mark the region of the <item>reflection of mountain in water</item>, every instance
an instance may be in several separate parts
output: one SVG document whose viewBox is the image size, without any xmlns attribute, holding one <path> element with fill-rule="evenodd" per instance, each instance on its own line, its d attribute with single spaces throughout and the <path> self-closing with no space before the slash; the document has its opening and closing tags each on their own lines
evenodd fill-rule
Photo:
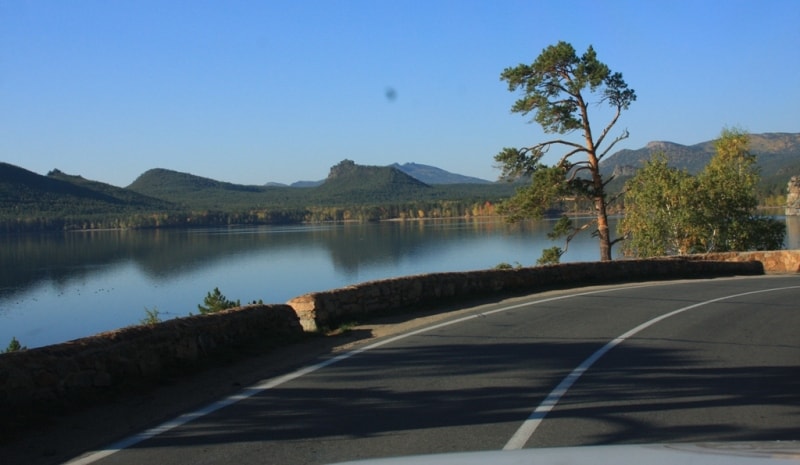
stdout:
<svg viewBox="0 0 800 465">
<path fill-rule="evenodd" d="M 464 253 L 469 253 L 471 246 L 478 247 L 477 243 L 492 234 L 498 234 L 511 228 L 534 227 L 527 223 L 511 226 L 498 221 L 475 221 L 425 221 L 387 222 L 375 224 L 360 224 L 346 225 L 340 229 L 326 231 L 318 238 L 326 247 L 336 270 L 347 276 L 356 276 L 366 267 L 376 267 L 380 265 L 398 265 L 403 262 L 427 255 L 433 250 L 446 246 L 451 247 L 456 243 L 464 246 Z"/>
<path fill-rule="evenodd" d="M 489 236 L 516 235 L 521 241 L 521 256 L 538 256 L 541 244 L 533 244 L 533 238 L 544 236 L 551 226 L 546 221 L 508 225 L 499 220 L 441 220 L 310 226 L 234 228 L 221 229 L 75 232 L 29 235 L 0 236 L 0 297 L 7 297 L 47 281 L 59 284 L 105 272 L 115 266 L 133 262 L 153 280 L 163 280 L 244 256 L 261 257 L 266 261 L 279 252 L 290 259 L 318 248 L 327 251 L 336 272 L 349 277 L 357 276 L 367 268 L 394 266 L 426 256 L 443 247 L 462 247 L 465 255 L 484 245 Z M 786 247 L 793 248 L 800 247 L 800 218 L 788 218 Z"/>
<path fill-rule="evenodd" d="M 235 229 L 214 230 L 167 230 L 71 232 L 35 235 L 0 236 L 0 259 L 4 265 L 0 269 L 0 287 L 6 295 L 14 291 L 21 291 L 43 281 L 63 282 L 102 271 L 98 271 L 120 263 L 134 262 L 151 278 L 160 279 L 202 268 L 232 255 L 252 251 L 259 248 L 280 248 L 301 247 L 307 239 L 303 235 L 277 230 L 271 233 L 257 234 L 242 234 Z"/>
<path fill-rule="evenodd" d="M 62 285 L 71 279 L 84 277 L 107 265 L 126 261 L 131 258 L 120 232 L 108 233 L 47 233 L 41 234 L 0 236 L 0 261 L 3 265 L 0 269 L 0 297 L 22 291 L 44 281 L 50 281 Z"/>
<path fill-rule="evenodd" d="M 216 263 L 241 255 L 256 256 L 263 254 L 268 261 L 270 252 L 305 253 L 311 249 L 324 248 L 330 256 L 336 271 L 349 276 L 356 275 L 366 267 L 397 264 L 404 260 L 412 259 L 455 239 L 481 236 L 508 229 L 507 225 L 497 221 L 447 221 L 425 222 L 412 221 L 362 224 L 344 224 L 317 226 L 232 228 L 221 229 L 70 232 L 35 235 L 0 236 L 0 296 L 19 292 L 46 281 L 60 283 L 102 272 L 116 265 L 133 262 L 152 279 L 164 280 L 173 276 L 212 266 Z"/>
</svg>

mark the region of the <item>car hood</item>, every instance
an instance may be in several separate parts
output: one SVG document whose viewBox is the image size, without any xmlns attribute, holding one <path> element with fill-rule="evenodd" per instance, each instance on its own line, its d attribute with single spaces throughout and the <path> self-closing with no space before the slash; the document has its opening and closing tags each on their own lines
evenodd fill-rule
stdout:
<svg viewBox="0 0 800 465">
<path fill-rule="evenodd" d="M 800 442 L 790 441 L 773 442 L 700 443 L 684 444 L 622 445 L 523 449 L 512 451 L 488 451 L 451 453 L 362 460 L 340 463 L 335 465 L 605 465 L 638 465 L 642 464 L 655 465 L 759 465 L 800 464 Z"/>
</svg>

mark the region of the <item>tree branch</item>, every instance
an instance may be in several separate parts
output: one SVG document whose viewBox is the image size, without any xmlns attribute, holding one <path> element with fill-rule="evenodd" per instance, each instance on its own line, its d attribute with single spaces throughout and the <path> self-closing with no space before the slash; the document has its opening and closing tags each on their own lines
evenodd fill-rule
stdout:
<svg viewBox="0 0 800 465">
<path fill-rule="evenodd" d="M 564 253 L 568 252 L 569 244 L 574 238 L 577 234 L 587 229 L 596 222 L 596 220 L 585 224 L 578 228 L 574 228 L 572 233 L 569 234 L 565 240 L 563 252 Z"/>
<path fill-rule="evenodd" d="M 619 142 L 624 139 L 628 138 L 629 134 L 628 130 L 626 128 L 621 135 L 615 138 L 605 150 L 598 156 L 598 160 L 600 160 L 605 157 L 612 148 Z"/>
<path fill-rule="evenodd" d="M 616 244 L 625 240 L 626 240 L 626 238 L 625 236 L 621 236 L 617 238 L 610 241 L 609 246 L 612 247 Z"/>
<path fill-rule="evenodd" d="M 566 164 L 568 159 L 577 153 L 584 151 L 586 151 L 586 147 L 579 146 L 578 147 L 564 155 L 559 161 L 557 165 L 560 166 Z M 587 162 L 579 162 L 575 164 L 572 165 L 574 166 L 577 164 L 587 164 Z"/>
<path fill-rule="evenodd" d="M 601 135 L 595 143 L 595 149 L 601 146 L 603 141 L 611 129 L 616 123 L 621 114 L 621 107 L 617 105 L 615 115 L 609 123 L 604 129 Z M 607 152 L 603 152 L 604 155 Z"/>
<path fill-rule="evenodd" d="M 543 149 L 552 145 L 559 144 L 569 146 L 576 148 L 576 150 L 570 153 L 570 155 L 578 152 L 579 151 L 585 151 L 586 148 L 576 143 L 560 139 L 556 139 L 540 143 L 533 146 L 529 149 Z M 566 158 L 565 156 L 561 159 Z"/>
<path fill-rule="evenodd" d="M 573 181 L 577 178 L 579 173 L 583 171 L 587 171 L 587 170 L 591 171 L 591 167 L 589 166 L 581 166 L 577 168 L 573 168 L 572 173 L 566 180 L 568 183 Z"/>
</svg>

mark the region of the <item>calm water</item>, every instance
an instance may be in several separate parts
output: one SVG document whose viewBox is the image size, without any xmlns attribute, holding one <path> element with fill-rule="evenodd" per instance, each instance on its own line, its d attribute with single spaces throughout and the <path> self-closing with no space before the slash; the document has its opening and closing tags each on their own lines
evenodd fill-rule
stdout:
<svg viewBox="0 0 800 465">
<path fill-rule="evenodd" d="M 137 323 L 146 316 L 145 309 L 158 309 L 163 319 L 194 314 L 208 291 L 217 286 L 229 299 L 247 302 L 262 299 L 266 303 L 281 303 L 308 292 L 330 289 L 370 280 L 432 272 L 486 269 L 503 262 L 533 266 L 544 248 L 559 244 L 545 238 L 552 225 L 546 221 L 509 225 L 495 218 L 414 222 L 180 230 L 79 232 L 0 237 L 0 350 L 14 337 L 30 348 L 69 340 Z M 594 261 L 598 256 L 596 241 L 585 233 L 576 237 L 563 261 Z M 796 249 L 800 240 L 800 219 L 787 220 L 787 247 Z"/>
</svg>

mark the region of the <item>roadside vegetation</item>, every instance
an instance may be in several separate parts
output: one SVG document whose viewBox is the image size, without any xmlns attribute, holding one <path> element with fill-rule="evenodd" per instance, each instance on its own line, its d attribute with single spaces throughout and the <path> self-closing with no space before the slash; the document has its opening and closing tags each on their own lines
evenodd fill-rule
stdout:
<svg viewBox="0 0 800 465">
<path fill-rule="evenodd" d="M 748 149 L 749 138 L 745 132 L 737 129 L 725 129 L 715 144 L 717 153 L 701 172 L 694 176 L 683 170 L 669 167 L 664 155 L 656 155 L 626 184 L 625 199 L 625 214 L 619 224 L 619 232 L 624 238 L 623 251 L 626 256 L 643 257 L 697 253 L 754 250 L 771 250 L 783 248 L 786 227 L 781 221 L 759 214 L 756 192 L 759 176 L 755 157 Z"/>
<path fill-rule="evenodd" d="M 629 88 L 622 75 L 598 60 L 591 45 L 581 57 L 566 41 L 544 49 L 531 65 L 521 64 L 503 71 L 500 78 L 507 82 L 509 91 L 522 91 L 511 111 L 524 115 L 533 114 L 532 122 L 538 123 L 546 133 L 562 135 L 579 134 L 578 141 L 557 137 L 520 148 L 505 148 L 494 157 L 506 178 L 527 181 L 497 209 L 512 222 L 552 214 L 554 205 L 569 199 L 582 212 L 588 207 L 594 217 L 592 222 L 578 226 L 564 213 L 548 235 L 551 240 L 563 240 L 564 245 L 544 249 L 537 264 L 559 263 L 574 236 L 588 229 L 598 240 L 600 261 L 612 260 L 612 246 L 622 242 L 624 255 L 641 257 L 702 252 L 782 249 L 786 229 L 782 222 L 758 214 L 759 194 L 771 204 L 779 203 L 773 184 L 761 185 L 756 157 L 749 150 L 749 137 L 744 131 L 726 129 L 714 144 L 716 153 L 698 175 L 670 167 L 665 155 L 656 154 L 623 185 L 610 186 L 616 175 L 602 172 L 601 163 L 618 142 L 628 137 L 627 129 L 613 139 L 606 139 L 622 114 L 636 99 L 635 91 Z M 615 238 L 609 229 L 608 217 L 615 207 L 624 214 Z M 553 166 L 543 163 L 543 158 L 553 147 L 562 150 L 559 160 Z M 589 116 L 594 111 L 608 118 L 600 128 L 592 126 Z M 622 198 L 625 204 L 614 206 Z"/>
<path fill-rule="evenodd" d="M 203 301 L 203 305 L 198 305 L 199 314 L 206 314 L 213 313 L 232 308 L 237 307 L 241 305 L 239 300 L 234 301 L 229 299 L 221 293 L 218 287 L 216 287 L 207 294 Z"/>
<path fill-rule="evenodd" d="M 580 231 L 592 228 L 594 236 L 598 238 L 599 260 L 612 260 L 612 248 L 621 238 L 612 238 L 608 225 L 609 205 L 614 200 L 608 194 L 600 163 L 618 142 L 628 137 L 627 129 L 611 140 L 607 137 L 621 115 L 637 99 L 634 90 L 630 89 L 619 72 L 614 72 L 598 59 L 591 45 L 582 56 L 578 56 L 573 46 L 563 41 L 544 49 L 531 65 L 521 64 L 503 71 L 500 78 L 507 82 L 509 91 L 522 91 L 522 95 L 513 105 L 511 111 L 524 115 L 533 114 L 532 122 L 538 123 L 545 133 L 563 135 L 577 132 L 581 137 L 576 141 L 559 137 L 520 148 L 505 148 L 494 157 L 501 167 L 504 177 L 515 179 L 529 177 L 532 181 L 518 190 L 516 194 L 501 205 L 501 212 L 514 221 L 526 218 L 541 218 L 557 199 L 572 198 L 576 201 L 588 201 L 592 206 L 594 221 L 578 228 L 567 218 L 553 231 L 554 237 L 565 237 L 567 244 Z M 590 121 L 590 110 L 602 104 L 610 110 L 607 122 L 598 131 Z M 556 247 L 544 250 L 540 263 L 557 263 L 568 245 L 563 249 Z M 541 160 L 553 147 L 564 151 L 554 165 L 547 165 Z"/>
<path fill-rule="evenodd" d="M 15 338 L 17 337 L 12 337 L 12 338 L 7 347 L 1 352 L 4 353 L 16 352 L 18 351 L 27 350 L 27 346 L 22 346 L 20 342 Z"/>
<path fill-rule="evenodd" d="M 199 314 L 207 314 L 214 313 L 228 309 L 238 307 L 242 305 L 239 299 L 235 300 L 230 300 L 220 291 L 218 287 L 214 287 L 213 291 L 208 292 L 201 305 L 198 305 Z M 248 304 L 249 305 L 263 304 L 263 300 L 259 299 L 258 301 L 253 301 Z"/>
<path fill-rule="evenodd" d="M 161 312 L 155 307 L 151 308 L 153 309 L 145 308 L 145 312 L 146 316 L 141 321 L 140 319 L 140 324 L 145 325 L 154 325 L 159 323 L 162 321 L 161 316 Z"/>
</svg>

